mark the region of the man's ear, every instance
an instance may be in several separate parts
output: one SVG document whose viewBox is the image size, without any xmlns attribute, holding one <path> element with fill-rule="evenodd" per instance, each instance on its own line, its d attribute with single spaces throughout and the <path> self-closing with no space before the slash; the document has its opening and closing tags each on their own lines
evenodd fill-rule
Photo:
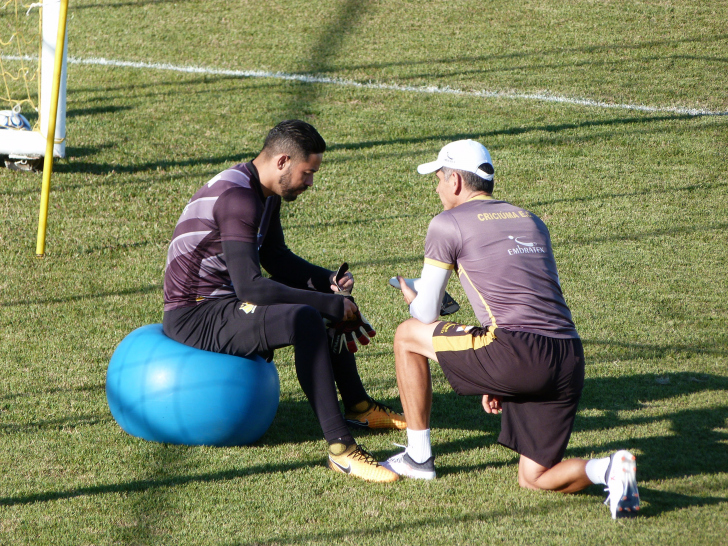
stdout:
<svg viewBox="0 0 728 546">
<path fill-rule="evenodd" d="M 452 180 L 451 184 L 453 185 L 454 194 L 459 195 L 462 191 L 464 186 L 464 182 L 461 174 L 456 171 L 452 171 L 451 176 Z"/>
<path fill-rule="evenodd" d="M 283 170 L 290 161 L 291 157 L 285 154 L 278 154 L 275 158 L 275 163 L 278 170 Z"/>
</svg>

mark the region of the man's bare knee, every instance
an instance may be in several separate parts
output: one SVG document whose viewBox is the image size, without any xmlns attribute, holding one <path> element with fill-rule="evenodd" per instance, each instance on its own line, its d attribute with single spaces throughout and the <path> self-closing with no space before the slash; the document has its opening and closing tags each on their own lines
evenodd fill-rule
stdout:
<svg viewBox="0 0 728 546">
<path fill-rule="evenodd" d="M 395 345 L 401 344 L 407 336 L 407 332 L 406 321 L 399 324 L 395 331 L 394 342 Z"/>
<path fill-rule="evenodd" d="M 401 323 L 396 330 L 394 340 L 394 346 L 395 352 L 398 348 L 407 350 L 410 349 L 414 341 L 415 337 L 414 329 L 412 325 L 412 318 Z"/>
<path fill-rule="evenodd" d="M 421 355 L 433 360 L 437 360 L 432 345 L 432 333 L 435 329 L 436 323 L 430 324 L 424 324 L 413 318 L 405 321 L 398 326 L 395 333 L 394 344 L 394 349 L 395 355 L 405 352 L 413 353 Z"/>
<path fill-rule="evenodd" d="M 521 455 L 518 468 L 518 482 L 520 487 L 533 490 L 542 490 L 545 488 L 538 482 L 544 473 L 548 471 L 548 468 L 539 464 L 532 460 L 522 455 Z"/>
<path fill-rule="evenodd" d="M 522 475 L 519 475 L 518 478 L 519 487 L 532 490 L 541 490 L 542 488 L 535 482 L 530 481 Z"/>
</svg>

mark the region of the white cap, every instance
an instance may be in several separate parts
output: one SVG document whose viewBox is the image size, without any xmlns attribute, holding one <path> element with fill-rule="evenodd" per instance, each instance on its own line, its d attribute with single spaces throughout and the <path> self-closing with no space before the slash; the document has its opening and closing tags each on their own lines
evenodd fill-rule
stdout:
<svg viewBox="0 0 728 546">
<path fill-rule="evenodd" d="M 432 162 L 419 165 L 417 171 L 421 174 L 426 174 L 434 172 L 444 167 L 475 173 L 482 178 L 489 181 L 493 180 L 494 172 L 490 155 L 487 149 L 481 143 L 469 139 L 451 142 L 443 147 L 439 152 L 437 160 Z M 490 165 L 489 174 L 479 167 L 485 163 Z"/>
</svg>

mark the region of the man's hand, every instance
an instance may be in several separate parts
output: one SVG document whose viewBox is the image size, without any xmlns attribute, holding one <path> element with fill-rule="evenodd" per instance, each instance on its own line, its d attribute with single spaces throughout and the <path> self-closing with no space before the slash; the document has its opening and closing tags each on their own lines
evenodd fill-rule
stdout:
<svg viewBox="0 0 728 546">
<path fill-rule="evenodd" d="M 414 289 L 415 282 L 422 280 L 420 279 L 405 279 L 399 275 L 389 280 L 389 284 L 394 287 L 401 290 L 408 305 L 410 305 L 418 294 Z M 460 309 L 459 305 L 449 293 L 445 291 L 440 305 L 439 316 L 444 317 L 452 314 L 456 312 Z M 406 289 L 402 289 L 402 286 L 406 286 Z"/>
<path fill-rule="evenodd" d="M 499 414 L 502 410 L 501 401 L 502 403 L 502 396 L 497 396 L 485 394 L 482 398 L 482 405 L 485 412 L 492 414 Z"/>
<path fill-rule="evenodd" d="M 341 321 L 350 321 L 355 320 L 358 313 L 358 308 L 352 299 L 348 298 L 344 298 L 344 314 Z"/>
<path fill-rule="evenodd" d="M 354 283 L 353 275 L 348 269 L 348 263 L 344 262 L 332 278 L 331 290 L 336 293 L 340 293 L 350 295 L 353 289 Z"/>
<path fill-rule="evenodd" d="M 353 290 L 354 282 L 353 276 L 350 272 L 346 272 L 342 279 L 336 284 L 332 284 L 331 287 L 332 291 L 337 292 L 344 292 L 349 293 Z"/>
<path fill-rule="evenodd" d="M 362 345 L 369 345 L 371 337 L 375 336 L 376 332 L 368 321 L 362 316 L 351 295 L 354 283 L 353 276 L 348 270 L 348 263 L 344 262 L 332 277 L 331 290 L 344 297 L 344 313 L 341 321 L 335 324 L 327 323 L 328 331 L 331 341 L 331 348 L 334 353 L 340 353 L 344 348 L 352 353 L 358 352 L 357 342 Z"/>
<path fill-rule="evenodd" d="M 405 278 L 400 275 L 397 275 L 397 281 L 398 279 L 400 289 L 407 304 L 410 305 L 417 295 L 415 291 L 406 284 Z"/>
</svg>

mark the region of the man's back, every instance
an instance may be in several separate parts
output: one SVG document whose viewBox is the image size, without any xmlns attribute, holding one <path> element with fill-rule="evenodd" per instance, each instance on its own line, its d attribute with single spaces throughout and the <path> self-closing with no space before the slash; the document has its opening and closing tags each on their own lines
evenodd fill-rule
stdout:
<svg viewBox="0 0 728 546">
<path fill-rule="evenodd" d="M 168 251 L 164 285 L 165 310 L 195 305 L 204 298 L 225 296 L 234 293 L 225 262 L 221 259 L 223 233 L 242 241 L 257 242 L 258 229 L 263 213 L 264 201 L 256 180 L 247 164 L 239 164 L 224 171 L 202 186 L 189 201 L 178 221 Z"/>
<path fill-rule="evenodd" d="M 574 338 L 578 336 L 569 311 L 562 294 L 548 230 L 543 222 L 530 212 L 505 202 L 482 196 L 443 212 L 433 219 L 428 230 L 425 248 L 425 262 L 442 267 L 454 266 L 477 317 L 483 325 L 530 332 L 558 338 Z"/>
</svg>

